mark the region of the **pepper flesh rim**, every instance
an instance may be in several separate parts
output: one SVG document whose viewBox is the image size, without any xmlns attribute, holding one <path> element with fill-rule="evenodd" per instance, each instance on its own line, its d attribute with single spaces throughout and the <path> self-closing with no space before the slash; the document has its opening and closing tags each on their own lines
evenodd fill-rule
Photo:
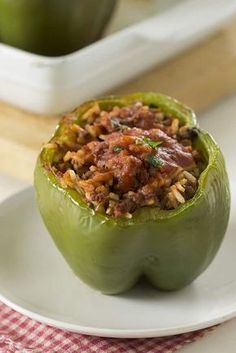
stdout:
<svg viewBox="0 0 236 353">
<path fill-rule="evenodd" d="M 137 209 L 133 214 L 131 219 L 121 218 L 116 218 L 96 212 L 91 208 L 77 191 L 69 187 L 65 188 L 61 186 L 56 176 L 46 167 L 48 164 L 48 159 L 44 158 L 47 150 L 44 146 L 39 157 L 39 162 L 47 175 L 47 177 L 52 186 L 58 189 L 70 198 L 77 206 L 85 209 L 93 215 L 98 216 L 104 223 L 109 221 L 114 224 L 126 226 L 139 223 L 142 224 L 153 220 L 155 221 L 175 217 L 195 206 L 201 199 L 204 193 L 204 189 L 210 169 L 213 168 L 220 150 L 217 144 L 211 135 L 198 127 L 198 125 L 195 114 L 190 108 L 181 103 L 177 100 L 159 93 L 154 93 L 137 93 L 125 96 L 110 96 L 89 101 L 83 104 L 76 109 L 74 113 L 78 114 L 78 119 L 77 123 L 79 124 L 79 117 L 85 113 L 95 102 L 99 104 L 107 104 L 113 106 L 117 105 L 126 106 L 133 102 L 139 100 L 150 106 L 159 106 L 165 113 L 174 114 L 181 120 L 185 122 L 188 127 L 197 128 L 198 136 L 196 139 L 203 147 L 207 153 L 207 164 L 205 168 L 202 172 L 198 180 L 198 187 L 196 193 L 191 199 L 186 201 L 183 205 L 179 205 L 175 210 L 162 210 L 157 207 L 150 207 L 148 206 Z M 52 142 L 58 134 L 61 126 L 63 126 L 63 119 L 58 125 L 54 134 L 51 140 Z M 144 219 L 144 221 L 139 222 L 140 219 Z"/>
</svg>

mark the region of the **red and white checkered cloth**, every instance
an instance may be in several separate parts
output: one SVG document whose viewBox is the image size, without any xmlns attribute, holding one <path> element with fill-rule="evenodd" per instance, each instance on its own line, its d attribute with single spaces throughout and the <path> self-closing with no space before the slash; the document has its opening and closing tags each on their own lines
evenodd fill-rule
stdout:
<svg viewBox="0 0 236 353">
<path fill-rule="evenodd" d="M 163 338 L 139 339 L 123 339 L 103 338 L 92 336 L 88 336 L 70 332 L 44 325 L 14 311 L 4 304 L 0 303 L 0 353 L 171 353 L 176 351 L 187 344 L 193 342 L 212 329 L 202 330 L 185 334 Z"/>
</svg>

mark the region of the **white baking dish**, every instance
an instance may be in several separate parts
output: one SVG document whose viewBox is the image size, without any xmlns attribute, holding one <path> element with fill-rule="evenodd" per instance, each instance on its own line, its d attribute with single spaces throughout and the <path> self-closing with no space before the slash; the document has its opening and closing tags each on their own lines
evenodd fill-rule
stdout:
<svg viewBox="0 0 236 353">
<path fill-rule="evenodd" d="M 52 114 L 59 113 L 69 110 L 85 99 L 100 95 L 118 85 L 168 58 L 200 40 L 204 37 L 218 28 L 236 12 L 236 1 L 224 0 L 186 0 L 162 13 L 109 36 L 87 47 L 72 54 L 55 58 L 44 57 L 32 54 L 5 45 L 0 43 L 0 99 L 29 110 L 39 113 Z"/>
</svg>

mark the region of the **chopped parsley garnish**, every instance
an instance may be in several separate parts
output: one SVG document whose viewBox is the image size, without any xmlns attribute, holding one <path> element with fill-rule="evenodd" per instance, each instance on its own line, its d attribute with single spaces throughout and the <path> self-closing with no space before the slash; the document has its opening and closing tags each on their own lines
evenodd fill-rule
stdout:
<svg viewBox="0 0 236 353">
<path fill-rule="evenodd" d="M 156 141 L 149 138 L 145 136 L 141 138 L 137 138 L 136 140 L 136 144 L 142 144 L 147 145 L 152 148 L 154 149 L 161 145 L 162 143 L 162 141 Z"/>
<path fill-rule="evenodd" d="M 129 128 L 130 127 L 126 125 L 121 123 L 119 119 L 117 118 L 111 118 L 111 121 L 112 125 L 114 128 L 118 128 L 122 130 L 125 129 Z"/>
<path fill-rule="evenodd" d="M 124 151 L 124 148 L 120 146 L 114 146 L 113 149 L 113 151 L 118 153 L 122 151 L 123 149 Z"/>
<path fill-rule="evenodd" d="M 162 166 L 163 166 L 163 162 L 154 155 L 148 155 L 146 159 L 147 162 L 152 166 L 156 168 L 158 168 Z"/>
</svg>

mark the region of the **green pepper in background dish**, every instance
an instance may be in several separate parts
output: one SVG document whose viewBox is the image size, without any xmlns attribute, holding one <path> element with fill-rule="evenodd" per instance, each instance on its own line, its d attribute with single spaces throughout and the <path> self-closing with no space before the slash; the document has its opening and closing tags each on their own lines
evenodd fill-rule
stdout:
<svg viewBox="0 0 236 353">
<path fill-rule="evenodd" d="M 4 43 L 41 55 L 56 56 L 67 54 L 75 51 L 95 41 L 100 37 L 105 26 L 110 18 L 117 0 L 18 0 L 0 0 L 0 40 Z"/>
<path fill-rule="evenodd" d="M 199 178 L 197 191 L 193 198 L 173 210 L 162 210 L 158 208 L 144 207 L 135 211 L 131 219 L 115 218 L 97 213 L 87 205 L 78 192 L 72 189 L 62 187 L 50 168 L 51 163 L 57 159 L 57 148 L 44 147 L 38 159 L 35 171 L 35 186 L 38 205 L 44 221 L 55 243 L 74 272 L 86 283 L 92 287 L 104 293 L 113 294 L 124 292 L 130 288 L 143 276 L 155 287 L 161 290 L 177 290 L 189 284 L 206 269 L 216 255 L 225 233 L 229 218 L 230 204 L 229 184 L 223 156 L 218 146 L 209 134 L 198 128 L 195 116 L 192 110 L 172 98 L 157 93 L 139 93 L 123 97 L 112 97 L 96 100 L 101 109 L 105 110 L 117 106 L 126 106 L 138 100 L 151 107 L 159 107 L 164 113 L 176 116 L 180 121 L 191 127 L 197 127 L 198 135 L 194 143 L 206 161 L 206 165 Z M 57 141 L 61 143 L 68 143 L 70 137 L 66 136 L 68 120 L 64 119 L 59 125 L 50 143 Z M 94 105 L 93 101 L 81 105 L 76 111 L 77 118 L 76 123 L 80 124 L 80 116 Z"/>
</svg>

